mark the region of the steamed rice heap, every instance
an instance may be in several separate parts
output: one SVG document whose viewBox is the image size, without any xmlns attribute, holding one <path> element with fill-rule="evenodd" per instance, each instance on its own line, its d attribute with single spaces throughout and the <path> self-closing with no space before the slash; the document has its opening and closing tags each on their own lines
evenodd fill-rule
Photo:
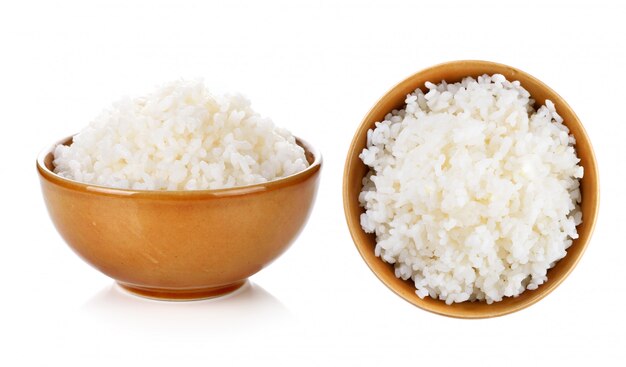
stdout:
<svg viewBox="0 0 626 367">
<path fill-rule="evenodd" d="M 392 111 L 367 134 L 367 146 L 359 157 L 371 170 L 364 179 L 359 199 L 365 210 L 360 219 L 363 230 L 376 234 L 375 254 L 387 263 L 394 264 L 396 277 L 414 281 L 417 296 L 444 300 L 447 304 L 472 300 L 483 300 L 490 303 L 517 296 L 527 289 L 535 289 L 547 280 L 547 271 L 566 255 L 566 250 L 578 236 L 576 227 L 581 221 L 579 180 L 584 175 L 574 148 L 575 140 L 549 100 L 535 112 L 529 93 L 517 81 L 509 82 L 500 74 L 475 79 L 468 77 L 460 83 L 426 84 L 426 95 L 419 89 L 407 96 L 405 109 Z"/>
<path fill-rule="evenodd" d="M 74 138 L 71 146 L 58 145 L 54 152 L 54 172 L 64 177 L 82 182 L 117 188 L 143 190 L 183 190 L 216 189 L 262 183 L 294 174 L 305 169 L 308 165 L 303 149 L 295 143 L 295 139 L 287 130 L 276 127 L 270 119 L 264 118 L 251 109 L 249 101 L 240 95 L 215 96 L 210 94 L 201 81 L 178 81 L 166 85 L 143 97 L 134 99 L 125 98 L 106 110 Z"/>
</svg>

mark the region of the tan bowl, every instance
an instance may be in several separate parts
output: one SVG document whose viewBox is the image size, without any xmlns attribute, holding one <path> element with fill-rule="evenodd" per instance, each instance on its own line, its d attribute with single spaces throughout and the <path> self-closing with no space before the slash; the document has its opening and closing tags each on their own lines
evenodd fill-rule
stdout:
<svg viewBox="0 0 626 367">
<path fill-rule="evenodd" d="M 242 286 L 247 278 L 262 269 L 284 252 L 303 228 L 311 211 L 318 187 L 322 158 L 306 141 L 297 141 L 303 147 L 310 166 L 300 173 L 267 183 L 219 190 L 175 191 L 137 191 L 108 188 L 81 183 L 63 178 L 53 173 L 53 146 L 38 157 L 37 165 L 44 198 L 51 218 L 60 234 L 74 251 L 88 263 L 115 280 L 124 288 L 140 295 L 152 298 L 179 300 L 206 298 L 228 293 Z M 60 143 L 71 144 L 70 137 Z"/>
<path fill-rule="evenodd" d="M 482 318 L 500 316 L 520 310 L 537 302 L 556 288 L 574 268 L 582 256 L 592 234 L 597 217 L 599 201 L 599 191 L 597 165 L 591 144 L 581 122 L 567 103 L 555 92 L 543 83 L 527 73 L 506 65 L 484 61 L 453 61 L 428 68 L 409 77 L 394 87 L 380 99 L 364 118 L 354 137 L 349 150 L 344 171 L 343 196 L 345 214 L 352 237 L 361 255 L 370 268 L 381 281 L 395 293 L 409 302 L 425 310 L 443 315 L 462 318 Z M 584 177 L 581 182 L 583 222 L 577 228 L 580 237 L 574 241 L 566 256 L 548 271 L 548 280 L 536 290 L 527 290 L 515 298 L 506 298 L 502 301 L 489 305 L 485 302 L 467 302 L 448 305 L 441 301 L 427 297 L 421 300 L 415 293 L 414 284 L 410 281 L 404 281 L 395 277 L 393 266 L 385 263 L 374 255 L 375 239 L 374 234 L 367 234 L 361 229 L 359 218 L 363 211 L 358 202 L 358 195 L 362 187 L 362 179 L 368 170 L 358 156 L 365 147 L 367 131 L 392 110 L 402 108 L 407 94 L 418 88 L 425 89 L 425 82 L 439 83 L 444 80 L 448 82 L 459 82 L 464 77 L 469 76 L 476 77 L 481 75 L 495 73 L 503 74 L 508 80 L 519 80 L 523 86 L 540 105 L 544 104 L 546 99 L 553 101 L 559 114 L 564 118 L 564 123 L 576 139 L 576 150 L 584 170 Z"/>
</svg>

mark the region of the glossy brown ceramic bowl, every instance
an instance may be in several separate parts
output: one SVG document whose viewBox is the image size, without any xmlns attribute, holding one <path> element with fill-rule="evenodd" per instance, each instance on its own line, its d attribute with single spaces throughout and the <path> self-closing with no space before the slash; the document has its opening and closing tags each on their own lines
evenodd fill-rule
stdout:
<svg viewBox="0 0 626 367">
<path fill-rule="evenodd" d="M 418 307 L 442 315 L 463 318 L 482 318 L 499 316 L 520 310 L 537 302 L 555 289 L 568 275 L 574 268 L 580 259 L 590 239 L 597 218 L 599 199 L 599 191 L 597 165 L 591 144 L 581 122 L 567 103 L 555 92 L 543 83 L 527 73 L 506 65 L 483 61 L 455 61 L 434 66 L 416 73 L 398 84 L 380 99 L 364 118 L 355 135 L 349 150 L 344 171 L 343 194 L 344 208 L 350 232 L 358 250 L 369 267 L 384 284 L 399 296 Z M 374 127 L 375 122 L 383 120 L 385 115 L 394 109 L 402 108 L 407 94 L 418 88 L 425 89 L 425 82 L 439 83 L 444 80 L 448 82 L 458 82 L 464 77 L 496 73 L 502 74 L 509 80 L 519 80 L 524 88 L 528 90 L 539 106 L 549 99 L 554 102 L 558 113 L 564 118 L 564 123 L 576 139 L 576 150 L 584 170 L 584 177 L 581 182 L 583 222 L 577 228 L 580 237 L 568 248 L 567 255 L 548 271 L 548 281 L 535 290 L 527 290 L 515 298 L 506 298 L 502 301 L 490 305 L 484 302 L 467 302 L 448 305 L 441 301 L 428 297 L 421 299 L 415 293 L 415 287 L 411 281 L 404 281 L 395 277 L 393 266 L 385 263 L 374 255 L 375 236 L 364 232 L 361 228 L 359 218 L 363 210 L 359 205 L 358 198 L 367 169 L 358 156 L 365 147 L 367 131 Z"/>
<path fill-rule="evenodd" d="M 322 157 L 306 142 L 298 139 L 298 144 L 303 147 L 310 166 L 297 174 L 266 183 L 219 190 L 173 191 L 140 191 L 116 189 L 86 184 L 66 179 L 53 173 L 53 146 L 38 157 L 37 166 L 46 206 L 57 230 L 73 250 L 88 263 L 115 280 L 127 290 L 146 297 L 179 300 L 207 298 L 231 292 L 243 285 L 248 277 L 256 273 L 284 252 L 303 228 L 311 211 L 318 187 Z M 72 143 L 69 137 L 60 143 L 67 144 Z"/>
</svg>

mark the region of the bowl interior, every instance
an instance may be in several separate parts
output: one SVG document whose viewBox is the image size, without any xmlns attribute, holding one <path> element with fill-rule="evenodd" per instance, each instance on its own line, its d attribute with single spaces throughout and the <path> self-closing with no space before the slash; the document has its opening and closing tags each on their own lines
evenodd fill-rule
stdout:
<svg viewBox="0 0 626 367">
<path fill-rule="evenodd" d="M 576 265 L 582 255 L 594 228 L 598 209 L 598 176 L 595 158 L 589 139 L 580 121 L 568 104 L 555 92 L 537 79 L 526 73 L 509 66 L 485 61 L 455 61 L 431 67 L 415 74 L 398 84 L 378 101 L 365 117 L 355 135 L 348 154 L 344 175 L 344 209 L 352 237 L 361 255 L 371 269 L 391 290 L 411 303 L 426 310 L 444 315 L 465 318 L 478 318 L 499 316 L 522 309 L 538 301 L 558 286 Z M 358 194 L 362 187 L 362 179 L 368 170 L 358 157 L 366 144 L 367 131 L 373 127 L 375 122 L 383 120 L 385 115 L 394 109 L 402 108 L 407 94 L 411 93 L 417 88 L 425 89 L 425 82 L 439 83 L 444 80 L 448 82 L 458 82 L 468 76 L 476 77 L 485 74 L 502 74 L 509 80 L 519 80 L 524 88 L 529 91 L 538 106 L 544 104 L 546 99 L 553 101 L 557 111 L 564 119 L 564 123 L 576 139 L 576 150 L 584 170 L 584 176 L 581 183 L 583 221 L 577 228 L 579 236 L 568 250 L 568 254 L 548 271 L 548 280 L 536 290 L 527 290 L 515 298 L 506 297 L 503 301 L 489 305 L 484 302 L 467 302 L 448 305 L 441 301 L 428 297 L 421 299 L 416 295 L 413 283 L 395 278 L 393 266 L 385 263 L 374 255 L 375 238 L 374 234 L 367 234 L 360 228 L 359 217 L 363 211 L 358 202 Z"/>
</svg>

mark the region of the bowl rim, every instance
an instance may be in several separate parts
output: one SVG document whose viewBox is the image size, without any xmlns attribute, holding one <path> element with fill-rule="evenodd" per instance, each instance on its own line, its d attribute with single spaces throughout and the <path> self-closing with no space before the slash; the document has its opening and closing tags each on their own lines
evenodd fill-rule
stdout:
<svg viewBox="0 0 626 367">
<path fill-rule="evenodd" d="M 378 98 L 374 104 L 364 116 L 354 134 L 347 153 L 343 173 L 342 194 L 344 214 L 352 240 L 359 254 L 372 273 L 390 290 L 405 301 L 423 310 L 442 316 L 464 319 L 477 319 L 497 317 L 513 313 L 526 308 L 538 302 L 557 288 L 571 273 L 582 258 L 594 232 L 599 212 L 600 198 L 600 178 L 598 165 L 591 141 L 582 122 L 568 103 L 555 91 L 540 80 L 528 73 L 517 68 L 504 64 L 490 61 L 466 59 L 443 62 L 422 69 L 404 78 L 394 85 Z M 595 193 L 596 201 L 591 210 L 592 219 L 587 240 L 581 244 L 581 251 L 570 267 L 566 269 L 562 276 L 547 284 L 543 284 L 538 288 L 543 290 L 537 293 L 526 301 L 498 311 L 470 312 L 449 308 L 444 311 L 425 302 L 421 299 L 410 299 L 400 292 L 392 281 L 386 279 L 374 269 L 365 255 L 363 245 L 358 239 L 355 231 L 362 231 L 359 221 L 354 221 L 350 214 L 350 197 L 348 177 L 355 163 L 351 158 L 359 148 L 357 142 L 364 132 L 370 129 L 373 123 L 368 123 L 372 115 L 383 101 L 398 88 L 402 87 L 420 75 L 442 67 L 461 66 L 468 63 L 493 68 L 505 68 L 522 75 L 540 86 L 561 100 L 561 106 L 571 112 L 580 128 L 581 134 L 589 146 L 589 153 L 588 158 L 595 171 L 596 188 Z M 487 309 L 490 304 L 484 303 Z M 442 300 L 434 300 L 444 304 Z M 377 256 L 376 261 L 382 261 Z"/>
<path fill-rule="evenodd" d="M 52 154 L 56 146 L 70 142 L 78 134 L 74 134 L 58 141 L 40 152 L 36 160 L 37 170 L 41 178 L 59 186 L 72 190 L 109 196 L 126 197 L 130 196 L 143 198 L 168 199 L 176 200 L 194 198 L 194 199 L 238 196 L 275 190 L 296 184 L 307 179 L 320 170 L 323 159 L 318 150 L 305 140 L 295 136 L 296 142 L 308 153 L 312 154 L 313 160 L 307 168 L 294 174 L 263 183 L 218 189 L 192 190 L 140 190 L 116 188 L 81 182 L 60 176 L 49 169 L 45 163 L 48 156 Z"/>
</svg>

